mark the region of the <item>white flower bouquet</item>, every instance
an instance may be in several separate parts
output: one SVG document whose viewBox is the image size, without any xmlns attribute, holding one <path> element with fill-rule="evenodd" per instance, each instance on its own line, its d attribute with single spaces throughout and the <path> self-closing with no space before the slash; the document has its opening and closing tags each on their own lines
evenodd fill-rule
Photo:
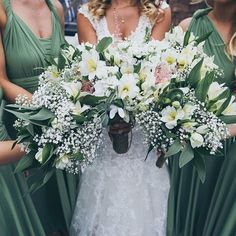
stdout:
<svg viewBox="0 0 236 236">
<path fill-rule="evenodd" d="M 77 48 L 67 45 L 58 58 L 50 60 L 50 65 L 40 77 L 39 87 L 33 95 L 32 101 L 28 102 L 24 98 L 20 97 L 15 105 L 8 105 L 7 109 L 17 117 L 16 126 L 18 133 L 17 143 L 20 143 L 26 152 L 26 156 L 18 163 L 17 170 L 22 171 L 38 166 L 45 173 L 42 184 L 53 174 L 54 167 L 76 173 L 93 162 L 101 141 L 102 126 L 109 127 L 109 134 L 113 141 L 113 147 L 119 153 L 125 153 L 128 148 L 128 134 L 136 120 L 144 130 L 151 149 L 156 148 L 160 154 L 158 165 L 168 157 L 181 152 L 180 161 L 180 168 L 192 160 L 194 160 L 200 174 L 204 172 L 202 154 L 216 154 L 222 147 L 221 141 L 228 136 L 226 123 L 234 122 L 236 113 L 235 98 L 231 96 L 229 89 L 214 80 L 222 75 L 212 58 L 203 53 L 203 42 L 205 38 L 196 38 L 188 32 L 184 34 L 178 27 L 166 34 L 164 41 L 148 41 L 144 43 L 125 41 L 113 44 L 111 38 L 104 38 L 97 45 L 83 44 Z M 200 179 L 204 179 L 203 173 Z"/>
<path fill-rule="evenodd" d="M 153 148 L 157 149 L 159 155 L 157 166 L 161 167 L 168 157 L 180 153 L 179 160 L 179 164 L 180 168 L 191 161 L 196 168 L 202 183 L 205 179 L 205 166 L 204 159 L 208 156 L 223 156 L 222 152 L 223 146 L 222 141 L 228 138 L 228 130 L 226 124 L 232 123 L 236 123 L 236 100 L 229 89 L 224 84 L 220 84 L 216 81 L 223 74 L 213 62 L 213 58 L 209 58 L 202 50 L 203 44 L 201 43 L 204 38 L 196 38 L 188 32 L 185 35 L 176 27 L 172 33 L 168 33 L 165 39 L 168 43 L 169 47 L 161 51 L 158 55 L 161 59 L 156 68 L 156 78 L 158 82 L 153 97 L 153 101 L 147 109 L 138 113 L 136 119 L 143 129 L 146 135 L 146 140 L 150 146 L 149 153 Z"/>
</svg>

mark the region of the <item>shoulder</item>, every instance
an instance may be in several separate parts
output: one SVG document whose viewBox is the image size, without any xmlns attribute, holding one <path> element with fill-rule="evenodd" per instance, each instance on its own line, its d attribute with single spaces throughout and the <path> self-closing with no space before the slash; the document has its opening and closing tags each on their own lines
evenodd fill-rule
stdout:
<svg viewBox="0 0 236 236">
<path fill-rule="evenodd" d="M 181 21 L 179 25 L 183 30 L 183 31 L 187 31 L 192 20 L 192 17 L 188 17 L 190 18 L 187 18 Z"/>
<path fill-rule="evenodd" d="M 4 29 L 6 24 L 7 18 L 5 10 L 3 3 L 3 0 L 0 0 L 0 26 L 1 30 L 3 27 Z"/>
<path fill-rule="evenodd" d="M 61 20 L 62 18 L 64 21 L 64 10 L 62 4 L 57 0 L 52 0 L 52 3 L 57 12 L 57 13 Z"/>
<path fill-rule="evenodd" d="M 94 27 L 95 27 L 95 23 L 96 21 L 94 16 L 90 13 L 89 9 L 88 4 L 83 4 L 78 10 L 78 12 L 77 21 L 81 23 L 79 24 L 85 24 L 87 25 L 88 23 L 92 25 Z"/>
</svg>

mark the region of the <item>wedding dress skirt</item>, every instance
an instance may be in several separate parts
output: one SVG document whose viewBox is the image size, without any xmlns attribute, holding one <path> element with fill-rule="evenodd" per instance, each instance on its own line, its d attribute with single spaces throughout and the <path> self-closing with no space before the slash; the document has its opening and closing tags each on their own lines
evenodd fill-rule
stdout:
<svg viewBox="0 0 236 236">
<path fill-rule="evenodd" d="M 81 179 L 81 185 L 71 225 L 71 236 L 166 236 L 166 230 L 167 206 L 169 187 L 169 177 L 166 165 L 161 169 L 155 166 L 157 158 L 155 150 L 150 153 L 146 162 L 145 157 L 147 153 L 148 147 L 143 144 L 143 135 L 139 129 L 133 128 L 133 137 L 131 146 L 128 152 L 124 154 L 118 154 L 114 151 L 109 137 L 107 131 L 104 132 L 104 141 L 99 154 L 93 165 L 89 166 L 83 173 Z"/>
</svg>

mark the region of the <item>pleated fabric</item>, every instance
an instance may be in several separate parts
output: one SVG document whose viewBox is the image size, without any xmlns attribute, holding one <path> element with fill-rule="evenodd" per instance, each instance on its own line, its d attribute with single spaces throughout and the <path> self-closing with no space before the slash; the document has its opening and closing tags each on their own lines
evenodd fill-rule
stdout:
<svg viewBox="0 0 236 236">
<path fill-rule="evenodd" d="M 8 165 L 0 167 L 1 181 L 5 183 L 0 186 L 2 192 L 7 196 L 0 203 L 2 208 L 9 209 L 4 212 L 4 215 L 13 221 L 17 222 L 18 214 L 21 221 L 21 230 L 17 228 L 15 232 L 19 232 L 21 234 L 5 234 L 8 235 L 41 235 L 48 234 L 56 230 L 65 230 L 69 227 L 77 195 L 78 176 L 73 175 L 57 171 L 54 177 L 41 189 L 33 195 L 27 195 L 28 189 L 25 178 L 21 174 L 13 175 L 14 165 Z M 60 20 L 54 7 L 50 0 L 45 0 L 51 12 L 52 36 L 47 39 L 41 39 L 36 36 L 27 25 L 11 8 L 10 0 L 3 0 L 4 5 L 7 16 L 7 23 L 3 35 L 3 45 L 5 53 L 7 76 L 11 82 L 24 88 L 32 93 L 37 89 L 38 83 L 38 76 L 44 69 L 47 65 L 46 60 L 52 57 L 57 57 L 61 46 L 65 42 L 61 27 Z M 15 138 L 15 132 L 13 126 L 14 118 L 8 113 L 1 109 L 0 113 L 4 113 L 0 125 L 0 140 L 6 140 L 11 138 Z M 6 224 L 6 229 L 13 230 L 7 226 Z"/>
<path fill-rule="evenodd" d="M 179 167 L 179 156 L 170 157 L 171 187 L 169 197 L 168 222 L 167 231 L 169 236 L 210 236 L 214 235 L 221 236 L 232 236 L 236 234 L 235 225 L 236 227 L 236 209 L 235 205 L 236 193 L 236 176 L 235 172 L 236 162 L 236 144 L 233 139 L 225 142 L 224 153 L 224 157 L 205 157 L 207 174 L 205 184 L 201 183 L 194 168 L 191 163 L 181 169 Z M 205 43 L 204 50 L 210 56 L 214 56 L 214 61 L 224 72 L 224 76 L 217 79 L 219 82 L 224 83 L 231 88 L 232 83 L 235 79 L 235 70 L 236 62 L 226 54 L 226 48 L 223 40 L 208 17 L 208 14 L 212 9 L 204 9 L 196 12 L 193 17 L 188 29 L 197 36 L 201 36 L 211 32 L 212 33 Z"/>
</svg>

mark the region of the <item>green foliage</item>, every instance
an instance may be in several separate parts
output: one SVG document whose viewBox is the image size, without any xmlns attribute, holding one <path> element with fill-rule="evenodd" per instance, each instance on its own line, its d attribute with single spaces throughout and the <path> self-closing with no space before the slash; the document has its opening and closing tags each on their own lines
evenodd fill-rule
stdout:
<svg viewBox="0 0 236 236">
<path fill-rule="evenodd" d="M 102 53 L 110 46 L 112 42 L 112 38 L 110 37 L 104 37 L 104 38 L 100 40 L 96 47 L 97 52 Z"/>
</svg>

